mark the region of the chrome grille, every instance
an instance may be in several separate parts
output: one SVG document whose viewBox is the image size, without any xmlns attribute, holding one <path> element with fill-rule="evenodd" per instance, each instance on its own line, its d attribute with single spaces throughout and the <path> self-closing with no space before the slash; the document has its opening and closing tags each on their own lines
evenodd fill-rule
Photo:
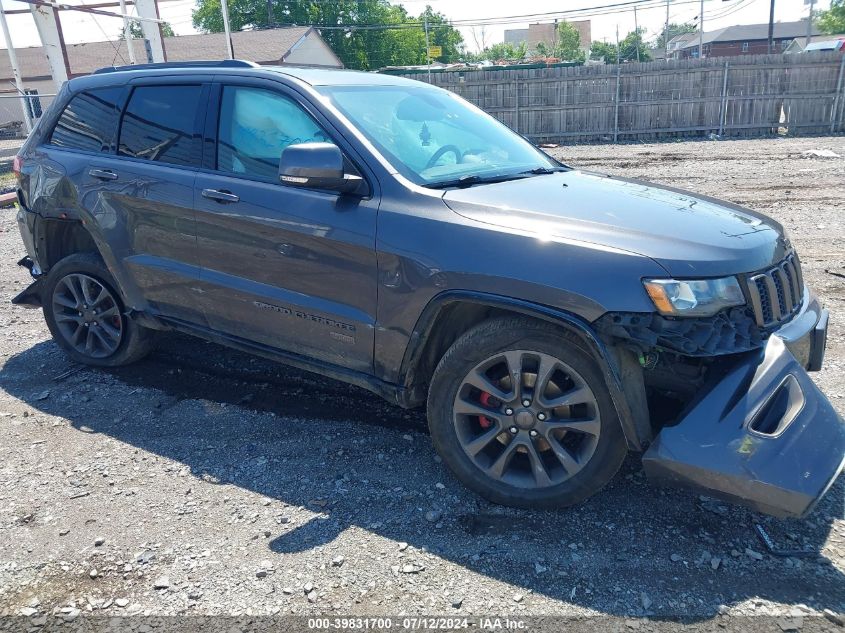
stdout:
<svg viewBox="0 0 845 633">
<path fill-rule="evenodd" d="M 801 272 L 800 263 L 797 256 L 793 253 L 778 265 L 767 271 L 747 276 L 747 288 L 750 302 L 758 327 L 770 327 L 788 320 L 799 310 L 803 299 L 803 291 L 804 287 Z"/>
</svg>

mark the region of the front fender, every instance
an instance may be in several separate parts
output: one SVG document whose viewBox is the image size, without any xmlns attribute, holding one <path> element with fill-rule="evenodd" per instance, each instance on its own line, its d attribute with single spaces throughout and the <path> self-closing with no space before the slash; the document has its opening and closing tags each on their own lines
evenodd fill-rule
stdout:
<svg viewBox="0 0 845 633">
<path fill-rule="evenodd" d="M 594 358 L 599 366 L 621 423 L 630 450 L 641 450 L 650 438 L 647 414 L 645 420 L 636 402 L 631 402 L 626 394 L 625 377 L 629 370 L 623 357 L 609 349 L 598 337 L 588 322 L 575 315 L 559 309 L 523 300 L 483 292 L 464 290 L 449 290 L 436 295 L 424 309 L 410 338 L 402 364 L 400 382 L 412 397 L 415 390 L 414 369 L 419 362 L 438 316 L 442 310 L 455 303 L 469 303 L 537 318 L 556 325 L 577 336 L 582 345 Z"/>
</svg>

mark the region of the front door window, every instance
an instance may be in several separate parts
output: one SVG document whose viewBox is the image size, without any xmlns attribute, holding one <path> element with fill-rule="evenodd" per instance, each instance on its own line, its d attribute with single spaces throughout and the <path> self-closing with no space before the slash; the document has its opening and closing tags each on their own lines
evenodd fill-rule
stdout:
<svg viewBox="0 0 845 633">
<path fill-rule="evenodd" d="M 314 119 L 297 104 L 288 98 L 264 89 L 234 86 L 224 86 L 222 97 L 218 133 L 217 170 L 269 180 L 277 181 L 279 161 L 283 150 L 290 145 L 311 142 L 331 142 L 329 137 Z"/>
</svg>

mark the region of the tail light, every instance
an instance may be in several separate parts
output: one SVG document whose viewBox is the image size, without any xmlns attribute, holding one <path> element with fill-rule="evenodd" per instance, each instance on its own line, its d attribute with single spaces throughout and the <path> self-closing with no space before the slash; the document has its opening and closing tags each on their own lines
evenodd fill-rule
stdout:
<svg viewBox="0 0 845 633">
<path fill-rule="evenodd" d="M 12 170 L 16 178 L 16 179 L 20 180 L 22 167 L 23 167 L 23 159 L 18 155 L 14 155 Z"/>
</svg>

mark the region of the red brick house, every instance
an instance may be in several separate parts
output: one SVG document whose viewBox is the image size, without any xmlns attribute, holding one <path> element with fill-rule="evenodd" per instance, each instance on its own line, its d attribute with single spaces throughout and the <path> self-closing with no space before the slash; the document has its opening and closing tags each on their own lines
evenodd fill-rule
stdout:
<svg viewBox="0 0 845 633">
<path fill-rule="evenodd" d="M 768 23 L 748 25 L 737 25 L 703 33 L 703 57 L 730 57 L 768 53 Z M 795 39 L 807 37 L 807 20 L 792 22 L 779 22 L 774 24 L 773 41 L 773 53 L 784 52 Z M 697 32 L 677 36 L 669 41 L 670 57 L 676 59 L 695 58 L 699 57 L 699 37 Z M 821 32 L 813 26 L 812 34 L 817 35 Z"/>
</svg>

